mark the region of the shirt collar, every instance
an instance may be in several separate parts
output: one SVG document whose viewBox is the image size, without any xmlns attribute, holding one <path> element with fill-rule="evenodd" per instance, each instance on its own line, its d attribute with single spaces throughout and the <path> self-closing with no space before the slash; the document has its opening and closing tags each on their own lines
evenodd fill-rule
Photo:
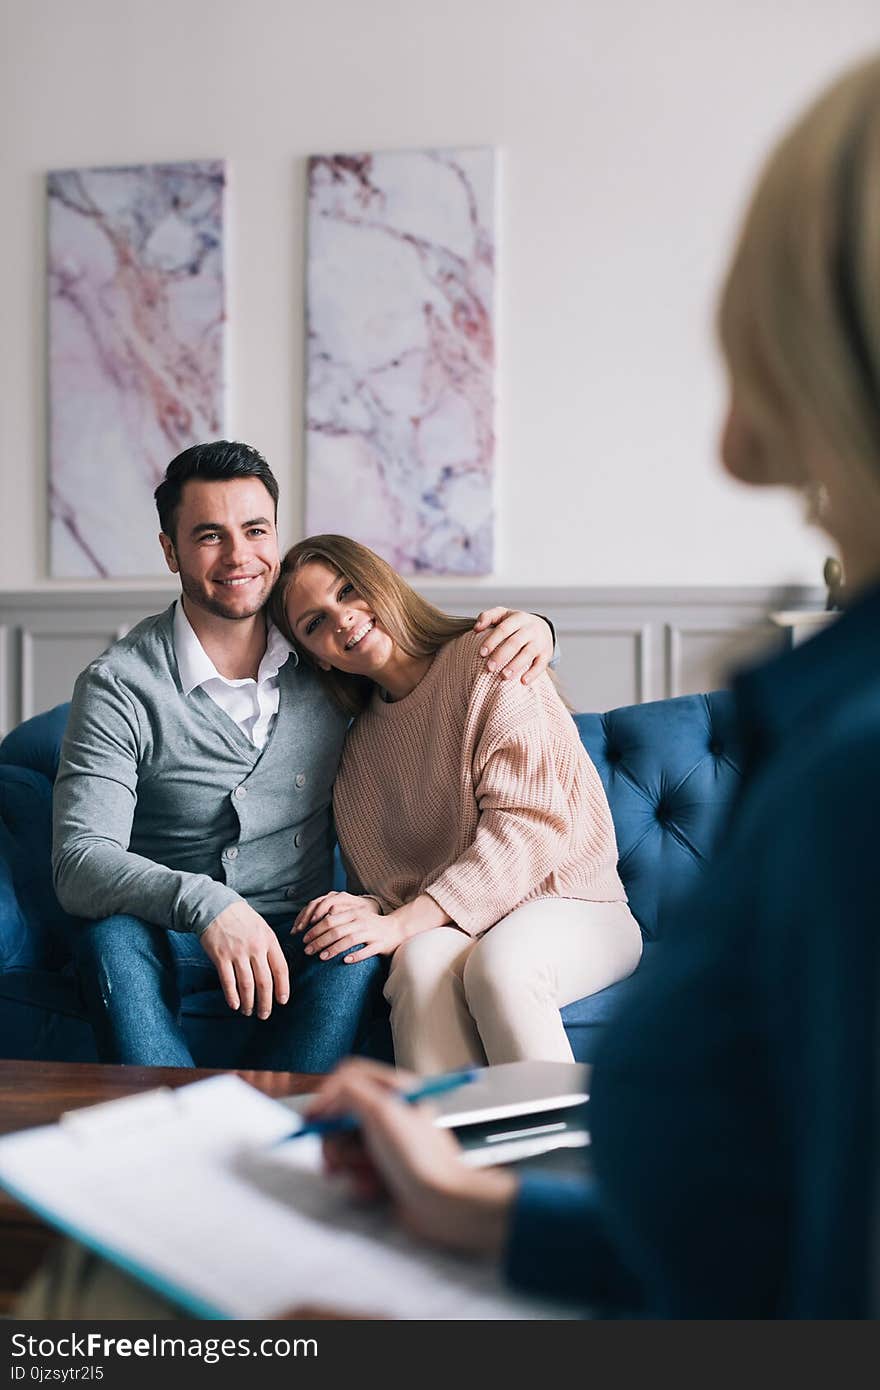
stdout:
<svg viewBox="0 0 880 1390">
<path fill-rule="evenodd" d="M 267 614 L 267 644 L 266 651 L 260 666 L 260 677 L 276 674 L 290 657 L 296 666 L 299 659 L 294 648 L 281 631 L 274 624 Z"/>
<path fill-rule="evenodd" d="M 866 592 L 820 632 L 794 648 L 734 677 L 733 687 L 740 719 L 752 755 L 762 755 L 793 736 L 801 736 L 803 725 L 820 718 L 828 710 L 838 705 L 843 697 L 853 695 L 867 682 L 876 682 L 880 673 L 880 585 Z"/>
<path fill-rule="evenodd" d="M 178 598 L 175 605 L 173 636 L 176 659 L 183 693 L 188 696 L 195 688 L 203 686 L 213 678 L 230 683 L 217 669 L 200 642 L 185 613 L 181 602 Z M 258 679 L 276 675 L 288 658 L 292 656 L 294 664 L 298 664 L 298 657 L 292 646 L 280 631 L 267 616 L 267 641 L 266 652 L 261 662 Z"/>
</svg>

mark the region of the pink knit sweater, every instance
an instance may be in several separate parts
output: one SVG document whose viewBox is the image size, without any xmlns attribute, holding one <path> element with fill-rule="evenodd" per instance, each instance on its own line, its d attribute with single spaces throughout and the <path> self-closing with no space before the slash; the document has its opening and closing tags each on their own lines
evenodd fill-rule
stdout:
<svg viewBox="0 0 880 1390">
<path fill-rule="evenodd" d="M 441 647 L 424 678 L 406 698 L 387 704 L 378 693 L 349 731 L 334 789 L 334 813 L 343 857 L 353 878 L 389 912 L 426 891 L 461 929 L 476 936 L 526 901 L 550 896 L 603 901 L 627 901 L 617 870 L 617 848 L 611 815 L 602 783 L 552 682 L 545 676 L 528 686 L 487 673 L 479 651 L 484 635 L 468 633 Z"/>
</svg>

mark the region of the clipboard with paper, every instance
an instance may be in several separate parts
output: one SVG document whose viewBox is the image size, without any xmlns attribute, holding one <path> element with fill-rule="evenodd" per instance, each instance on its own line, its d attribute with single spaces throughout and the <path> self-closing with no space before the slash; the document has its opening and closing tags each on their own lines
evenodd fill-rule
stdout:
<svg viewBox="0 0 880 1390">
<path fill-rule="evenodd" d="M 45 1220 L 199 1318 L 263 1319 L 281 1316 L 297 1305 L 322 1303 L 342 1313 L 409 1319 L 523 1319 L 571 1317 L 570 1310 L 511 1294 L 490 1264 L 428 1250 L 395 1227 L 384 1210 L 359 1208 L 321 1171 L 319 1139 L 306 1137 L 294 1144 L 277 1143 L 291 1130 L 292 1112 L 231 1074 L 193 1083 L 175 1091 L 160 1090 L 67 1114 L 60 1123 L 7 1136 L 0 1141 L 0 1185 Z"/>
</svg>

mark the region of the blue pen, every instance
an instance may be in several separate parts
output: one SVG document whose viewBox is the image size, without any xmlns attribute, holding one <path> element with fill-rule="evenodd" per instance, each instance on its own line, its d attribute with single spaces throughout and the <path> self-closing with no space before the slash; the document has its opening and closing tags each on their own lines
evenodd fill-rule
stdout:
<svg viewBox="0 0 880 1390">
<path fill-rule="evenodd" d="M 477 1079 L 479 1075 L 479 1068 L 448 1073 L 429 1079 L 411 1091 L 400 1093 L 399 1098 L 403 1101 L 411 1104 L 465 1085 Z M 357 1130 L 359 1123 L 356 1117 L 351 1115 L 343 1115 L 329 1119 L 307 1122 L 302 1128 L 276 1141 L 276 1146 L 307 1135 L 326 1135 L 352 1132 Z"/>
</svg>

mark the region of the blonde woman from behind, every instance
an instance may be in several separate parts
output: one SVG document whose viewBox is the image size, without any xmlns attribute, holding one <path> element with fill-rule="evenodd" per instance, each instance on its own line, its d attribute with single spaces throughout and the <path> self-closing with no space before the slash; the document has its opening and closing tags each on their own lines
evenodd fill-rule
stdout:
<svg viewBox="0 0 880 1390">
<path fill-rule="evenodd" d="M 392 1097 L 401 1080 L 377 1065 L 347 1063 L 325 1081 L 313 1117 L 356 1113 L 363 1146 L 327 1145 L 328 1160 L 374 1194 L 389 1193 L 409 1229 L 438 1244 L 495 1255 L 518 1287 L 642 1317 L 852 1319 L 878 1316 L 878 1095 L 880 995 L 876 826 L 880 772 L 880 56 L 844 75 L 817 98 L 774 152 L 759 181 L 721 294 L 720 329 L 731 389 L 721 452 L 725 469 L 748 484 L 795 488 L 841 555 L 848 597 L 842 615 L 811 639 L 734 682 L 740 730 L 750 753 L 737 806 L 718 851 L 653 969 L 606 1028 L 591 1077 L 591 1171 L 578 1185 L 508 1169 L 466 1169 L 450 1135 Z"/>
</svg>

